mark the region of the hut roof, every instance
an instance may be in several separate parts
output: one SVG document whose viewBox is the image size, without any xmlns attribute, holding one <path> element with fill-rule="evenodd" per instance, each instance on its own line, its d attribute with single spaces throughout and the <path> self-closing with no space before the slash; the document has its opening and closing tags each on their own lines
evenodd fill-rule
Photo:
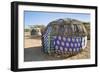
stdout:
<svg viewBox="0 0 100 73">
<path fill-rule="evenodd" d="M 83 22 L 75 19 L 66 18 L 64 19 L 58 19 L 49 23 L 46 28 L 44 32 L 44 34 L 46 30 L 50 27 L 52 27 L 51 35 L 56 35 L 69 36 L 86 36 L 87 34 L 87 32 L 83 24 Z"/>
</svg>

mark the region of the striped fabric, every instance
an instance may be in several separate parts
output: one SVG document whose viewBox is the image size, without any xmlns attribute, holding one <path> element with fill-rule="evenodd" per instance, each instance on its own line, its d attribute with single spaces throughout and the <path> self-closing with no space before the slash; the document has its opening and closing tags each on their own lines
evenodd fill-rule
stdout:
<svg viewBox="0 0 100 73">
<path fill-rule="evenodd" d="M 43 41 L 44 45 L 43 43 L 44 47 L 43 48 L 45 53 L 50 53 L 50 37 L 51 27 L 49 27 L 46 32 L 43 36 Z"/>
</svg>

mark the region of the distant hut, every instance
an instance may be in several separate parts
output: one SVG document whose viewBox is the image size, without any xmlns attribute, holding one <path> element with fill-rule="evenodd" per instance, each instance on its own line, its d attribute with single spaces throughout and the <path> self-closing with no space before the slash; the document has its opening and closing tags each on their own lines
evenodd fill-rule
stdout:
<svg viewBox="0 0 100 73">
<path fill-rule="evenodd" d="M 53 54 L 61 55 L 65 55 L 69 56 L 74 55 L 78 53 L 86 47 L 87 41 L 87 32 L 84 26 L 81 21 L 74 19 L 67 18 L 65 19 L 60 19 L 50 22 L 42 33 L 42 39 L 43 51 L 44 53 Z"/>
<path fill-rule="evenodd" d="M 32 28 L 31 31 L 31 36 L 37 36 L 35 35 L 40 36 L 41 36 L 41 28 Z"/>
</svg>

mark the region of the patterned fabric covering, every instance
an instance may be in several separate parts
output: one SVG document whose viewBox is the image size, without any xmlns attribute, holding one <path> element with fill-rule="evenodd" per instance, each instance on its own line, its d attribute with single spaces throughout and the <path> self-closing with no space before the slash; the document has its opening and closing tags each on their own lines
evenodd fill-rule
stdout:
<svg viewBox="0 0 100 73">
<path fill-rule="evenodd" d="M 80 50 L 85 48 L 86 46 L 87 41 L 87 37 L 86 36 L 84 37 L 67 37 L 59 36 L 55 36 L 51 37 L 46 35 L 48 35 L 47 32 L 44 36 L 44 52 L 49 53 L 53 52 L 57 53 L 61 53 L 74 52 L 79 52 Z M 49 32 L 50 32 L 50 31 L 49 30 Z"/>
<path fill-rule="evenodd" d="M 55 50 L 56 53 L 61 53 L 74 52 L 79 52 L 80 50 L 85 48 L 86 44 L 86 39 L 87 41 L 86 37 L 65 37 L 59 36 L 55 36 L 53 43 Z"/>
</svg>

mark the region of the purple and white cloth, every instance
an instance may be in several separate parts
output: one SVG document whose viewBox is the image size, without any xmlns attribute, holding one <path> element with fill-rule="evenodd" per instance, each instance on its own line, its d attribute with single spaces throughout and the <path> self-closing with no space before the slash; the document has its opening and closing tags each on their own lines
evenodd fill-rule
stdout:
<svg viewBox="0 0 100 73">
<path fill-rule="evenodd" d="M 52 42 L 54 46 L 55 50 L 55 52 L 65 53 L 68 52 L 77 52 L 81 49 L 84 49 L 86 47 L 87 41 L 87 37 L 86 36 L 84 37 L 67 37 L 59 36 L 55 36 L 53 42 Z"/>
</svg>

